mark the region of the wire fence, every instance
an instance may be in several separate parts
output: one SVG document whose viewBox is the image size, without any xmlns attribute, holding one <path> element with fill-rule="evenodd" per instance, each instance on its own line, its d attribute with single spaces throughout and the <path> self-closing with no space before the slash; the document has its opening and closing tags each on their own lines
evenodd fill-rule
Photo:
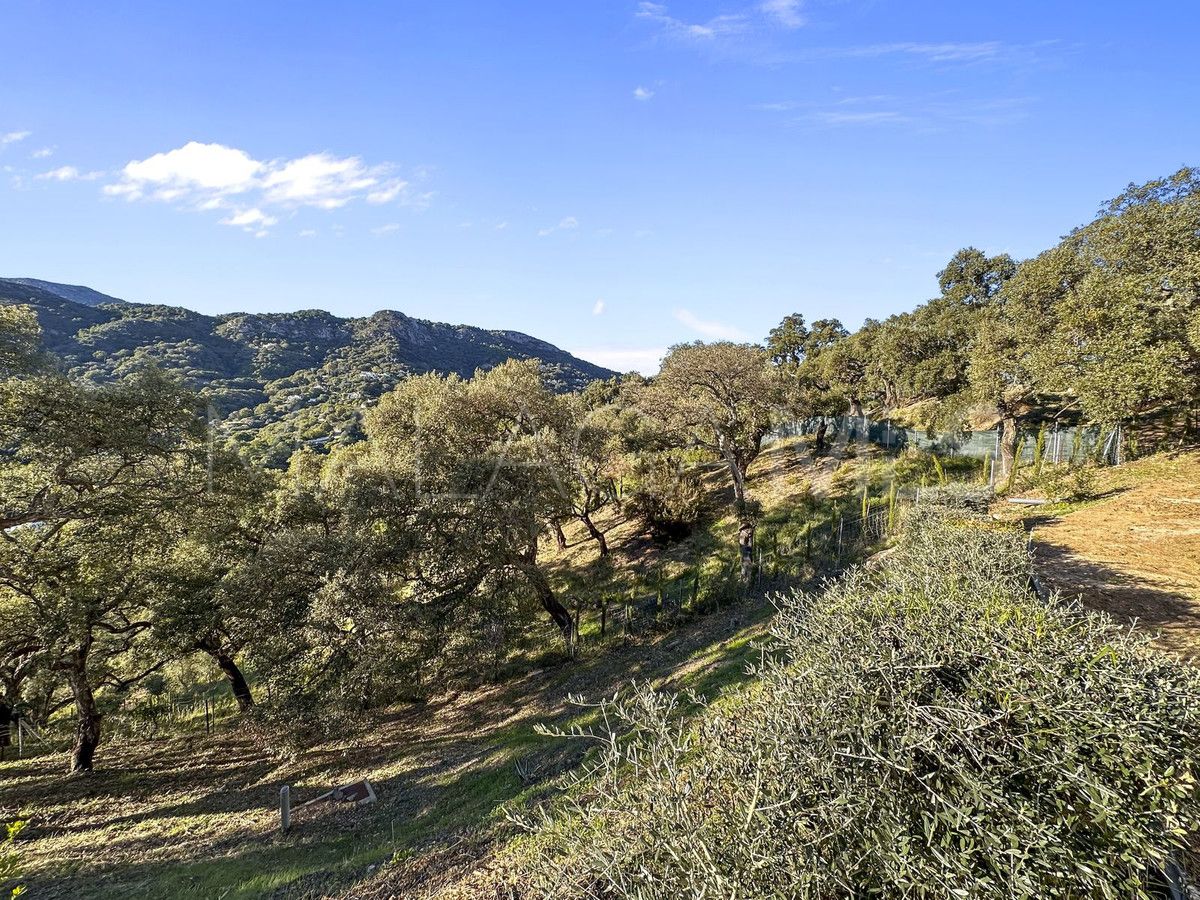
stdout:
<svg viewBox="0 0 1200 900">
<path fill-rule="evenodd" d="M 946 456 L 965 456 L 996 459 L 1000 453 L 1000 429 L 942 431 L 904 427 L 889 419 L 875 420 L 865 416 L 818 417 L 782 423 L 767 438 L 766 443 L 816 432 L 823 421 L 826 426 L 826 439 L 832 447 L 856 443 L 872 443 L 889 450 L 897 451 L 913 448 Z M 1018 432 L 1018 454 L 1022 462 L 1034 461 L 1038 434 L 1042 433 L 1044 460 L 1054 463 L 1079 463 L 1090 460 L 1116 465 L 1121 462 L 1123 439 L 1122 426 L 1079 425 L 1069 426 L 1051 422 Z"/>
<path fill-rule="evenodd" d="M 624 596 L 603 596 L 594 603 L 574 603 L 575 639 L 585 644 L 591 640 L 640 634 L 671 627 L 686 616 L 710 611 L 744 599 L 813 584 L 815 578 L 834 574 L 879 548 L 895 529 L 903 506 L 915 503 L 916 491 L 898 492 L 892 500 L 869 499 L 860 511 L 858 501 L 846 499 L 855 509 L 854 514 L 834 512 L 797 524 L 785 531 L 768 530 L 758 535 L 748 578 L 743 575 L 741 556 L 725 554 L 696 561 L 687 569 L 668 578 L 660 575 L 648 586 Z"/>
</svg>

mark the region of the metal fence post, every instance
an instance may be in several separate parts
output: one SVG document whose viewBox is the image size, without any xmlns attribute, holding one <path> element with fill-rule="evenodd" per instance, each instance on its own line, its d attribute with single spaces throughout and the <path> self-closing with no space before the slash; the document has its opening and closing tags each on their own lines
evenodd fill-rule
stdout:
<svg viewBox="0 0 1200 900">
<path fill-rule="evenodd" d="M 286 784 L 280 788 L 280 801 L 281 831 L 287 833 L 290 829 L 290 787 Z"/>
</svg>

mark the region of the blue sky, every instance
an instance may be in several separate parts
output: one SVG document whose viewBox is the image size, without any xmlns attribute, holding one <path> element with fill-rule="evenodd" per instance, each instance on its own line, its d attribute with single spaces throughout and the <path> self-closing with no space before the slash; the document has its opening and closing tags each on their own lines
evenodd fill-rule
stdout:
<svg viewBox="0 0 1200 900">
<path fill-rule="evenodd" d="M 1087 218 L 1124 186 L 1200 162 L 1200 75 L 1194 43 L 1200 28 L 1200 5 L 1193 2 L 938 2 L 781 0 L 712 2 L 432 2 L 428 3 L 70 2 L 0 0 L 0 274 L 82 283 L 128 299 L 173 303 L 206 312 L 324 308 L 345 316 L 391 307 L 422 318 L 524 330 L 613 368 L 652 370 L 660 350 L 678 341 L 719 337 L 760 339 L 783 315 L 838 316 L 849 325 L 911 307 L 936 292 L 935 273 L 960 245 L 1029 256 Z"/>
</svg>

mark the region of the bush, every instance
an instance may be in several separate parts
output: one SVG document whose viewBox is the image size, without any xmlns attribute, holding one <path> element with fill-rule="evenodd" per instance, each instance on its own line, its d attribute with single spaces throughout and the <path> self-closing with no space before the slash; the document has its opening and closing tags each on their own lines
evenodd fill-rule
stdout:
<svg viewBox="0 0 1200 900">
<path fill-rule="evenodd" d="M 689 720 L 681 698 L 644 689 L 605 707 L 605 721 L 621 722 L 621 736 L 599 734 L 601 751 L 592 772 L 568 793 L 555 813 L 524 823 L 534 830 L 505 877 L 522 897 L 684 898 L 689 897 L 803 898 L 880 897 L 1130 898 L 1151 896 L 1147 873 L 1162 869 L 1200 824 L 1195 735 L 1200 732 L 1200 673 L 1152 650 L 1099 615 L 1040 603 L 1028 590 L 1030 563 L 1023 535 L 979 522 L 955 525 L 925 514 L 882 569 L 855 572 L 818 595 L 800 594 L 782 602 L 774 627 L 774 654 L 764 654 L 755 687 Z"/>
<path fill-rule="evenodd" d="M 683 467 L 667 454 L 637 460 L 634 473 L 636 485 L 624 505 L 626 515 L 639 519 L 655 539 L 662 540 L 677 540 L 687 536 L 700 524 L 707 512 L 707 501 L 700 475 L 696 470 Z"/>
<path fill-rule="evenodd" d="M 1049 499 L 1075 501 L 1090 499 L 1096 494 L 1097 475 L 1094 467 L 1081 464 L 1044 467 L 1037 484 Z"/>
<path fill-rule="evenodd" d="M 958 510 L 976 513 L 986 513 L 995 495 L 988 485 L 946 484 L 921 489 L 919 497 L 919 505 L 933 507 L 947 510 Z"/>
</svg>

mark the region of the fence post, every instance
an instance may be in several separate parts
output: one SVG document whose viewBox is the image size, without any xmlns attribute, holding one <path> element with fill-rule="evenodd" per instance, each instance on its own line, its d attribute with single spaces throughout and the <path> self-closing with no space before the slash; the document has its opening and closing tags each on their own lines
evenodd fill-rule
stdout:
<svg viewBox="0 0 1200 900">
<path fill-rule="evenodd" d="M 838 527 L 837 550 L 837 558 L 840 558 L 842 553 L 844 517 L 839 515 Z"/>
<path fill-rule="evenodd" d="M 284 834 L 290 830 L 290 787 L 286 784 L 280 788 L 280 797 L 279 802 L 280 806 L 281 830 Z"/>
</svg>

